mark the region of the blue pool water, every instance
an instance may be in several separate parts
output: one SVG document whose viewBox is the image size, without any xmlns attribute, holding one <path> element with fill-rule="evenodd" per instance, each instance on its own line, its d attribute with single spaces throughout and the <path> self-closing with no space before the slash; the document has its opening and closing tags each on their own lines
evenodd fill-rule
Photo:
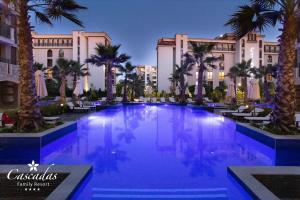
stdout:
<svg viewBox="0 0 300 200">
<path fill-rule="evenodd" d="M 274 165 L 274 151 L 270 148 L 259 143 L 235 131 L 235 123 L 228 119 L 197 109 L 181 106 L 164 105 L 160 106 L 134 105 L 129 105 L 105 110 L 85 117 L 78 121 L 78 130 L 42 148 L 42 164 L 93 164 L 93 171 L 85 187 L 77 194 L 76 199 L 132 199 L 136 196 L 136 199 L 162 199 L 166 198 L 181 199 L 228 199 L 250 199 L 247 195 L 227 173 L 227 166 L 268 165 Z"/>
</svg>

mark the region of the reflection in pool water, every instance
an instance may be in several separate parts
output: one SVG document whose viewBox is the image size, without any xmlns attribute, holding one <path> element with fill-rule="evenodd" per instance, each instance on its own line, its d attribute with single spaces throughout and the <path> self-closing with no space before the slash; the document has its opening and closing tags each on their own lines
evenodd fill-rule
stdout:
<svg viewBox="0 0 300 200">
<path fill-rule="evenodd" d="M 112 199 L 132 198 L 134 197 L 148 199 L 155 197 L 159 199 L 170 197 L 177 199 L 187 199 L 187 197 L 195 199 L 245 199 L 249 198 L 227 174 L 227 166 L 232 165 L 236 166 L 243 165 L 274 165 L 274 151 L 267 147 L 235 131 L 235 123 L 228 119 L 203 111 L 182 106 L 165 106 L 129 105 L 97 112 L 78 121 L 78 130 L 53 143 L 48 145 L 42 149 L 42 163 L 69 164 L 93 164 L 93 173 L 88 183 L 78 195 L 77 199 L 89 199 L 93 198 Z"/>
</svg>

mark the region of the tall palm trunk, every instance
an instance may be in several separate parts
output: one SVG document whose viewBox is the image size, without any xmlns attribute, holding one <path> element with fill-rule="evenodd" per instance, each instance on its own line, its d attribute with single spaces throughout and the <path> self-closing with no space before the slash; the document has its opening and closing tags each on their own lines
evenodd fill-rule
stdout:
<svg viewBox="0 0 300 200">
<path fill-rule="evenodd" d="M 112 86 L 113 85 L 112 82 L 112 68 L 110 64 L 108 65 L 107 78 L 107 101 L 110 105 L 113 101 Z"/>
<path fill-rule="evenodd" d="M 36 87 L 34 75 L 33 64 L 33 60 L 31 28 L 29 21 L 30 21 L 30 17 L 28 13 L 28 8 L 27 1 L 20 1 L 19 4 L 20 11 L 19 12 L 19 29 L 18 33 L 19 43 L 19 52 L 20 74 L 20 104 L 19 121 L 18 128 L 23 130 L 28 128 L 32 128 L 39 129 L 42 124 L 42 118 L 41 113 L 39 107 L 37 103 L 38 101 L 36 93 Z"/>
<path fill-rule="evenodd" d="M 236 97 L 232 98 L 231 102 L 232 101 L 231 103 L 234 105 L 238 104 L 237 103 L 237 79 L 235 78 L 233 79 L 234 87 L 234 92 L 235 96 Z"/>
<path fill-rule="evenodd" d="M 244 92 L 244 103 L 247 103 L 248 100 L 247 95 L 248 91 L 247 84 L 247 77 L 243 77 L 242 79 L 242 83 Z"/>
<path fill-rule="evenodd" d="M 124 85 L 123 98 L 123 102 L 127 102 L 128 101 L 127 96 L 127 75 L 125 75 Z"/>
<path fill-rule="evenodd" d="M 203 104 L 203 96 L 202 92 L 203 84 L 203 78 L 204 68 L 203 63 L 201 63 L 198 71 L 198 89 L 197 93 L 196 102 L 198 104 Z"/>
<path fill-rule="evenodd" d="M 184 76 L 181 75 L 180 80 L 180 103 L 185 103 L 186 101 L 185 93 L 186 87 L 184 81 Z"/>
<path fill-rule="evenodd" d="M 60 94 L 60 98 L 61 98 L 60 100 L 63 105 L 66 101 L 66 77 L 64 73 L 62 74 L 61 75 L 61 79 Z"/>
<path fill-rule="evenodd" d="M 268 76 L 264 76 L 264 81 L 263 85 L 264 89 L 264 94 L 265 102 L 269 102 L 271 100 L 268 86 L 267 77 Z"/>
<path fill-rule="evenodd" d="M 75 73 L 73 77 L 73 82 L 72 89 L 73 93 L 75 89 L 77 84 L 77 74 Z M 73 101 L 77 101 L 78 99 L 77 95 L 73 94 Z"/>
<path fill-rule="evenodd" d="M 291 127 L 295 125 L 295 103 L 296 97 L 295 90 L 294 71 L 294 67 L 296 58 L 295 49 L 296 48 L 295 43 L 297 37 L 296 24 L 297 22 L 295 18 L 290 16 L 284 24 L 281 37 L 280 36 L 281 43 L 279 55 L 278 72 L 277 77 L 276 88 L 275 103 L 274 110 L 272 114 L 272 120 L 273 124 L 278 126 L 282 131 L 290 132 Z"/>
</svg>

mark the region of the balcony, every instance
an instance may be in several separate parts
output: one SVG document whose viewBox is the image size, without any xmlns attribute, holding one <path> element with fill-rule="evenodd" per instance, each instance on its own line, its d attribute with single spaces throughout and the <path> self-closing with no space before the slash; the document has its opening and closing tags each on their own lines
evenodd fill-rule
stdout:
<svg viewBox="0 0 300 200">
<path fill-rule="evenodd" d="M 0 25 L 0 36 L 2 36 L 8 39 L 11 39 L 11 29 L 9 25 L 2 23 Z"/>
<path fill-rule="evenodd" d="M 0 62 L 0 81 L 9 81 L 17 83 L 19 82 L 19 66 L 17 65 L 7 63 L 9 62 Z M 3 59 L 1 60 L 3 61 Z"/>
</svg>

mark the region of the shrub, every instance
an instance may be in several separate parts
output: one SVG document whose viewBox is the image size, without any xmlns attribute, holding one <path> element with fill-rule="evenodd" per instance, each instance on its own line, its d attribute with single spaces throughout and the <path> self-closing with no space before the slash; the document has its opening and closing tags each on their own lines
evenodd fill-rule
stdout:
<svg viewBox="0 0 300 200">
<path fill-rule="evenodd" d="M 67 112 L 67 109 L 69 109 L 65 106 L 62 107 L 61 105 L 57 104 L 50 104 L 52 105 L 42 106 L 40 108 L 41 112 L 43 116 L 48 117 L 59 115 L 65 112 Z"/>
</svg>

